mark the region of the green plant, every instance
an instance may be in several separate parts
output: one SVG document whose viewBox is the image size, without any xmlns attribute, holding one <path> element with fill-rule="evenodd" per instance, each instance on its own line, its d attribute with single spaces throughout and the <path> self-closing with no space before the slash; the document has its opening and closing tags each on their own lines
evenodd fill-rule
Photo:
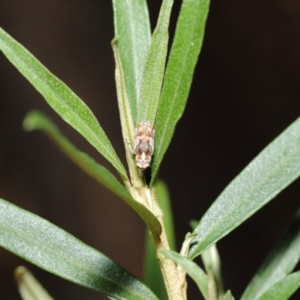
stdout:
<svg viewBox="0 0 300 300">
<path fill-rule="evenodd" d="M 233 299 L 231 292 L 223 290 L 219 259 L 215 243 L 234 229 L 272 199 L 300 175 L 300 120 L 296 121 L 258 155 L 228 186 L 212 205 L 199 222 L 195 223 L 193 232 L 188 234 L 179 253 L 175 252 L 172 218 L 166 186 L 157 179 L 159 167 L 173 135 L 176 124 L 183 113 L 191 82 L 193 72 L 202 43 L 209 0 L 184 0 L 177 24 L 176 32 L 166 66 L 169 20 L 173 1 L 167 0 L 163 1 L 156 28 L 151 37 L 146 1 L 132 1 L 114 0 L 115 24 L 115 38 L 112 44 L 115 57 L 118 101 L 129 175 L 91 111 L 72 91 L 45 68 L 25 49 L 4 31 L 0 29 L 0 48 L 6 56 L 43 96 L 56 112 L 75 129 L 111 163 L 121 178 L 123 185 L 106 169 L 86 154 L 75 148 L 46 116 L 37 111 L 29 113 L 24 122 L 26 130 L 42 130 L 81 168 L 127 203 L 143 219 L 151 233 L 147 241 L 147 285 L 142 283 L 101 253 L 84 244 L 69 234 L 46 221 L 3 200 L 0 203 L 0 242 L 1 246 L 48 271 L 74 282 L 105 294 L 114 299 L 166 299 L 164 290 L 154 273 L 160 271 L 153 267 L 157 256 L 169 299 L 186 299 L 185 271 L 192 277 L 205 299 Z M 299 219 L 297 214 L 294 221 L 247 288 L 241 299 L 287 299 L 299 286 L 299 272 L 291 273 L 299 259 L 298 225 Z M 138 170 L 129 145 L 134 145 L 134 126 L 145 120 L 156 126 L 155 147 L 151 171 L 151 178 L 147 183 L 142 171 Z M 38 294 L 25 299 L 49 299 L 47 294 L 39 290 L 38 285 L 24 269 L 17 269 L 21 290 Z M 205 272 L 191 260 L 201 255 L 205 268 Z"/>
</svg>

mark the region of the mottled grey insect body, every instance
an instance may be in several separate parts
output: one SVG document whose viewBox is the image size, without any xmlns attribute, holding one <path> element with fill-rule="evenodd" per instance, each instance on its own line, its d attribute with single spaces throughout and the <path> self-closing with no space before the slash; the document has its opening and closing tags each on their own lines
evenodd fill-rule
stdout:
<svg viewBox="0 0 300 300">
<path fill-rule="evenodd" d="M 154 149 L 154 141 L 155 133 L 154 126 L 149 123 L 151 122 L 145 121 L 144 121 L 136 125 L 134 140 L 134 145 L 132 153 L 136 155 L 135 159 L 136 161 L 137 167 L 142 170 L 144 170 L 148 167 L 150 166 L 151 161 Z"/>
</svg>

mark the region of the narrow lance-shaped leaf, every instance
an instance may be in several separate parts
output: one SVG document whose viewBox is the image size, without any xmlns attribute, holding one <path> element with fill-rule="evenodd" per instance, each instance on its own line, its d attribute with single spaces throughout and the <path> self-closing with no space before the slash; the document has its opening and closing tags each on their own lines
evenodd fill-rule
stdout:
<svg viewBox="0 0 300 300">
<path fill-rule="evenodd" d="M 205 299 L 208 299 L 208 293 L 207 288 L 208 284 L 208 280 L 207 276 L 203 270 L 195 263 L 191 261 L 187 258 L 183 256 L 176 252 L 168 250 L 161 251 L 166 257 L 171 259 L 173 260 L 187 272 L 187 273 L 195 282 L 202 294 Z"/>
<path fill-rule="evenodd" d="M 230 290 L 228 290 L 225 295 L 221 296 L 220 300 L 234 300 L 234 296 L 233 298 L 232 294 Z"/>
<path fill-rule="evenodd" d="M 140 97 L 138 104 L 137 124 L 143 121 L 147 121 L 154 125 L 154 123 L 162 85 L 166 59 L 169 35 L 168 30 L 173 0 L 164 0 L 162 3 L 157 24 L 152 37 L 149 52 L 146 61 L 146 63 L 142 79 Z"/>
<path fill-rule="evenodd" d="M 194 71 L 203 42 L 206 21 L 209 8 L 209 0 L 183 0 L 182 6 L 176 28 L 174 40 L 169 57 L 161 95 L 157 111 L 157 115 L 155 125 L 156 131 L 155 154 L 152 166 L 152 182 L 155 180 L 160 164 L 173 136 L 176 124 L 183 114 L 191 85 Z"/>
<path fill-rule="evenodd" d="M 18 286 L 19 292 L 23 300 L 54 300 L 44 288 L 36 279 L 26 267 L 20 266 L 15 270 L 14 275 L 16 281 Z"/>
<path fill-rule="evenodd" d="M 218 250 L 217 249 L 216 244 L 213 244 L 213 245 L 204 251 L 202 252 L 201 257 L 207 273 L 211 272 L 211 274 L 215 283 L 216 288 L 218 292 L 219 297 L 224 295 L 224 291 L 222 275 L 221 270 L 221 261 Z"/>
<path fill-rule="evenodd" d="M 41 130 L 47 133 L 50 137 L 65 154 L 84 171 L 118 196 L 127 203 L 130 207 L 136 211 L 139 216 L 143 219 L 153 236 L 159 237 L 161 230 L 161 225 L 155 216 L 144 206 L 134 199 L 120 182 L 116 179 L 114 175 L 107 170 L 106 168 L 99 164 L 87 154 L 79 150 L 65 137 L 62 134 L 49 118 L 40 112 L 36 111 L 31 111 L 26 117 L 23 124 L 27 130 Z"/>
<path fill-rule="evenodd" d="M 134 123 L 137 121 L 137 100 L 139 97 L 142 75 L 151 40 L 151 33 L 150 26 L 147 3 L 145 0 L 113 0 L 115 37 L 118 39 L 118 43 L 126 87 L 128 95 L 131 111 Z"/>
<path fill-rule="evenodd" d="M 88 246 L 68 233 L 47 221 L 4 200 L 0 199 L 0 245 L 4 248 L 12 252 L 30 262 L 56 275 L 75 283 L 102 293 L 117 299 L 130 299 L 157 300 L 157 298 L 147 287 L 135 278 L 128 272 L 107 257 L 103 254 Z"/>
<path fill-rule="evenodd" d="M 122 67 L 120 53 L 117 39 L 112 40 L 112 46 L 114 54 L 115 62 L 116 66 L 115 73 L 116 86 L 117 92 L 118 105 L 119 109 L 122 132 L 126 155 L 127 163 L 130 175 L 130 184 L 127 186 L 130 190 L 132 186 L 135 190 L 135 188 L 142 185 L 142 180 L 137 168 L 136 164 L 135 159 L 131 151 L 131 146 L 134 142 L 134 125 L 128 97 L 127 92 L 125 81 L 124 71 Z"/>
<path fill-rule="evenodd" d="M 300 257 L 300 209 L 296 215 L 292 223 L 284 234 L 275 246 L 255 275 L 250 282 L 247 287 L 240 300 L 252 300 L 257 298 L 263 294 L 267 290 L 277 282 L 285 277 L 294 269 L 298 262 Z"/>
<path fill-rule="evenodd" d="M 266 204 L 273 199 L 286 187 L 299 177 L 300 173 L 300 119 L 298 119 L 293 123 L 261 152 L 225 189 L 201 219 L 199 224 L 195 231 L 197 235 L 193 241 L 189 257 L 194 258 L 211 245 L 229 233 Z"/>
<path fill-rule="evenodd" d="M 121 198 L 131 198 L 131 197 L 127 190 L 120 183 L 111 172 L 97 162 L 87 154 L 79 150 L 64 136 L 53 122 L 46 115 L 41 112 L 37 111 L 30 111 L 26 116 L 23 123 L 23 127 L 28 131 L 35 130 L 39 130 L 44 131 L 59 148 L 76 164 L 88 174 Z"/>
<path fill-rule="evenodd" d="M 287 276 L 278 282 L 276 283 L 260 297 L 254 299 L 265 300 L 288 300 L 300 286 L 300 272 L 296 272 Z"/>
<path fill-rule="evenodd" d="M 176 250 L 175 229 L 174 230 L 173 214 L 171 205 L 171 201 L 167 185 L 163 182 L 164 181 L 159 180 L 156 187 L 159 204 L 163 212 L 164 220 L 164 225 L 166 232 L 169 244 L 171 250 Z"/>
<path fill-rule="evenodd" d="M 48 103 L 62 118 L 76 130 L 93 146 L 115 167 L 124 181 L 128 179 L 125 168 L 119 159 L 109 140 L 92 112 L 82 100 L 60 80 L 56 77 L 47 69 L 26 49 L 3 30 L 0 27 L 0 49 L 10 61 L 19 71 L 42 95 Z"/>
</svg>

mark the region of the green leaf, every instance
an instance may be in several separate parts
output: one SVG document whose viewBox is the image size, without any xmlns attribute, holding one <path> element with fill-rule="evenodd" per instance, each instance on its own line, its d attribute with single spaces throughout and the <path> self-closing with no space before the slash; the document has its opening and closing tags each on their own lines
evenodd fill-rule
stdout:
<svg viewBox="0 0 300 300">
<path fill-rule="evenodd" d="M 136 162 L 131 150 L 131 147 L 134 143 L 134 125 L 131 112 L 129 100 L 127 96 L 127 92 L 124 73 L 122 66 L 119 48 L 118 44 L 118 40 L 114 39 L 112 42 L 112 46 L 114 54 L 115 62 L 116 66 L 115 73 L 116 86 L 117 92 L 118 105 L 119 109 L 122 132 L 123 139 L 124 143 L 127 162 L 131 181 L 126 187 L 130 190 L 132 186 L 134 189 L 143 185 L 142 179 L 137 169 Z"/>
<path fill-rule="evenodd" d="M 189 221 L 189 224 L 192 229 L 195 230 L 199 223 L 200 222 L 194 219 L 193 219 Z"/>
<path fill-rule="evenodd" d="M 293 221 L 289 227 L 275 246 L 255 275 L 250 282 L 247 287 L 240 300 L 252 300 L 257 298 L 263 294 L 267 290 L 277 282 L 285 277 L 294 269 L 298 262 L 300 257 L 300 209 L 296 215 Z"/>
<path fill-rule="evenodd" d="M 293 123 L 261 152 L 225 189 L 201 219 L 199 224 L 195 231 L 197 235 L 193 241 L 190 252 L 190 257 L 194 258 L 199 255 L 203 251 L 233 230 L 279 194 L 284 189 L 296 179 L 300 174 L 300 119 L 298 119 Z"/>
<path fill-rule="evenodd" d="M 36 279 L 28 269 L 22 266 L 20 266 L 15 270 L 14 275 L 18 286 L 19 292 L 23 300 L 54 300 L 44 288 Z"/>
<path fill-rule="evenodd" d="M 157 259 L 156 250 L 152 238 L 148 232 L 146 232 L 145 263 L 145 282 L 149 288 L 151 288 L 160 299 L 167 299 L 167 295 L 162 275 L 159 264 Z M 174 251 L 176 247 L 173 219 L 171 208 L 170 198 L 167 187 L 165 183 L 161 181 L 157 181 L 157 197 L 161 208 L 163 212 L 164 219 L 164 224 L 170 248 Z"/>
<path fill-rule="evenodd" d="M 207 273 L 211 272 L 212 276 L 212 280 L 214 281 L 214 285 L 216 288 L 219 296 L 224 294 L 224 290 L 222 277 L 221 266 L 221 262 L 219 254 L 215 243 L 213 245 L 204 251 L 201 255 L 201 257 Z"/>
<path fill-rule="evenodd" d="M 80 151 L 65 137 L 62 134 L 49 118 L 40 112 L 36 111 L 31 111 L 26 117 L 23 124 L 27 130 L 41 130 L 47 133 L 49 136 L 64 153 L 76 164 L 83 170 L 92 177 L 121 198 L 133 209 L 134 209 L 147 225 L 148 228 L 154 236 L 159 236 L 161 232 L 161 225 L 155 216 L 144 206 L 135 200 L 118 180 L 107 169 L 100 165 L 85 153 Z"/>
<path fill-rule="evenodd" d="M 77 284 L 94 290 L 117 299 L 158 299 L 147 287 L 118 265 L 103 254 L 85 244 L 68 233 L 47 221 L 8 202 L 0 199 L 0 245 L 4 248 L 47 271 Z"/>
<path fill-rule="evenodd" d="M 64 120 L 76 130 L 93 146 L 116 168 L 123 180 L 127 180 L 127 176 L 125 168 L 119 159 L 109 140 L 93 114 L 84 102 L 61 81 L 48 70 L 26 49 L 3 30 L 0 27 L 0 49 L 10 61 L 19 71 L 42 95 L 48 103 Z"/>
<path fill-rule="evenodd" d="M 163 181 L 159 180 L 157 183 L 157 193 L 159 204 L 163 212 L 164 227 L 165 227 L 166 232 L 169 244 L 171 250 L 176 250 L 176 244 L 174 227 L 173 216 L 169 192 L 167 186 Z"/>
<path fill-rule="evenodd" d="M 157 115 L 155 125 L 156 130 L 155 153 L 152 165 L 152 182 L 155 180 L 160 164 L 173 136 L 176 124 L 181 117 L 184 111 L 189 92 L 193 77 L 194 70 L 203 42 L 205 26 L 209 8 L 209 0 L 183 0 L 182 6 L 177 24 L 175 35 L 168 62 L 161 95 L 157 111 Z"/>
<path fill-rule="evenodd" d="M 296 272 L 289 275 L 283 279 L 279 281 L 267 290 L 261 297 L 255 299 L 264 300 L 285 300 L 289 299 L 292 294 L 300 287 L 300 272 Z"/>
<path fill-rule="evenodd" d="M 166 257 L 171 259 L 173 260 L 185 270 L 190 277 L 194 280 L 202 294 L 205 299 L 208 299 L 207 289 L 208 281 L 207 275 L 205 273 L 197 264 L 191 261 L 187 258 L 181 255 L 174 251 L 168 250 L 163 250 L 162 252 Z"/>
<path fill-rule="evenodd" d="M 161 89 L 165 67 L 169 35 L 168 30 L 171 11 L 173 3 L 173 0 L 164 0 L 161 7 L 157 24 L 152 37 L 150 47 L 146 61 L 145 67 L 142 79 L 141 88 L 140 99 L 138 103 L 138 107 L 137 124 L 143 121 L 147 121 L 154 125 L 156 113 L 161 91 Z"/>
<path fill-rule="evenodd" d="M 221 299 L 219 300 L 234 300 L 234 296 L 233 298 L 232 294 L 230 290 L 228 290 L 225 295 L 221 296 Z"/>
<path fill-rule="evenodd" d="M 44 131 L 57 146 L 77 165 L 88 174 L 99 182 L 111 191 L 122 199 L 131 198 L 131 196 L 124 186 L 120 184 L 120 183 L 111 172 L 97 162 L 87 154 L 79 150 L 64 136 L 53 122 L 46 115 L 39 111 L 30 111 L 26 116 L 23 122 L 23 127 L 28 131 L 35 130 L 39 130 Z"/>
<path fill-rule="evenodd" d="M 137 102 L 139 97 L 142 75 L 151 40 L 151 35 L 149 17 L 147 4 L 145 0 L 113 0 L 115 37 L 118 39 L 118 42 L 125 82 L 129 100 L 132 115 L 135 125 L 137 121 Z"/>
</svg>

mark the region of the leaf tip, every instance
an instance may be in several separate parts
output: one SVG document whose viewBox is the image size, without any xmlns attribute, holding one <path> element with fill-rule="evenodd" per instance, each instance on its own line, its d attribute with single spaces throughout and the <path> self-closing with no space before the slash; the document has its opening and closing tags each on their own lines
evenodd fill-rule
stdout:
<svg viewBox="0 0 300 300">
<path fill-rule="evenodd" d="M 26 131 L 31 131 L 35 129 L 36 127 L 36 115 L 37 117 L 36 111 L 30 111 L 25 117 L 22 123 L 22 128 Z"/>
<path fill-rule="evenodd" d="M 29 112 L 28 112 L 25 117 L 22 123 L 22 128 L 26 131 L 31 131 L 36 129 L 40 127 L 43 120 L 46 121 L 46 116 L 41 112 L 37 110 L 33 110 Z"/>
<path fill-rule="evenodd" d="M 17 282 L 18 283 L 22 281 L 23 279 L 23 277 L 27 271 L 27 269 L 23 266 L 18 266 L 14 271 L 14 277 Z"/>
</svg>

